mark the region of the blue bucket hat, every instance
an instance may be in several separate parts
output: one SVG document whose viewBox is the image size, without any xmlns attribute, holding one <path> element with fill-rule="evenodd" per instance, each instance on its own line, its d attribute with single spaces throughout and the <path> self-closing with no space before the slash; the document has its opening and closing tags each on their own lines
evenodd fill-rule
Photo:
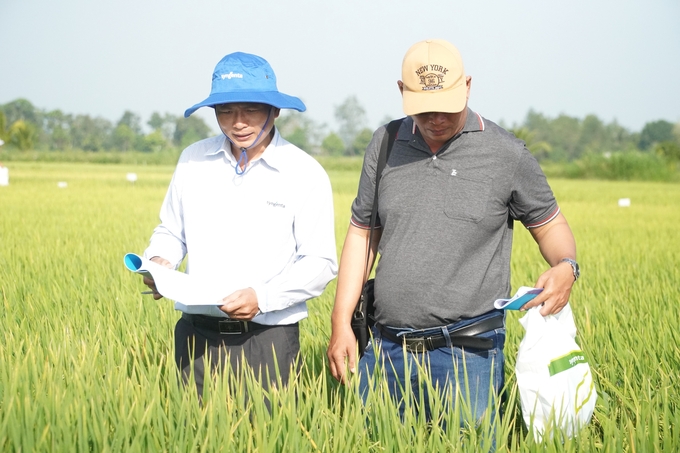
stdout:
<svg viewBox="0 0 680 453">
<path fill-rule="evenodd" d="M 305 104 L 298 98 L 281 93 L 277 89 L 275 73 L 266 60 L 258 56 L 240 52 L 236 52 L 225 56 L 216 66 L 212 78 L 212 86 L 210 94 L 207 99 L 185 110 L 184 117 L 188 117 L 199 108 L 206 106 L 212 106 L 225 103 L 251 102 L 268 104 L 278 108 L 294 109 L 301 112 L 306 110 Z"/>
</svg>

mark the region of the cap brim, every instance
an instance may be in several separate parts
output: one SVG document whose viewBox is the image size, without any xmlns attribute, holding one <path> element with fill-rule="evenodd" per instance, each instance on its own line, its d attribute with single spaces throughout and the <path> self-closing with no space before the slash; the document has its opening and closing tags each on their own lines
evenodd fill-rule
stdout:
<svg viewBox="0 0 680 453">
<path fill-rule="evenodd" d="M 238 92 L 225 92 L 212 94 L 203 101 L 191 107 L 184 112 L 184 118 L 188 117 L 198 109 L 202 107 L 211 106 L 227 103 L 247 102 L 268 104 L 281 109 L 292 109 L 303 113 L 307 108 L 299 98 L 278 92 L 256 92 L 240 91 Z"/>
<path fill-rule="evenodd" d="M 464 83 L 456 87 L 451 88 L 445 91 L 441 90 L 437 91 L 418 91 L 416 92 L 409 90 L 405 87 L 402 93 L 403 99 L 403 110 L 406 115 L 414 115 L 429 112 L 458 113 L 465 108 L 467 101 L 467 87 Z"/>
</svg>

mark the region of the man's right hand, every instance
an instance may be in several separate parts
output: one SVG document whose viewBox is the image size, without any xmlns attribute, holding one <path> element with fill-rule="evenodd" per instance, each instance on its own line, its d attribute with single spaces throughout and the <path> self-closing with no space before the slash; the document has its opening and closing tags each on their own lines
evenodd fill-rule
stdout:
<svg viewBox="0 0 680 453">
<path fill-rule="evenodd" d="M 149 287 L 153 292 L 153 297 L 156 301 L 163 297 L 158 291 L 156 287 L 155 282 L 152 278 L 144 276 L 143 283 Z M 154 262 L 164 267 L 172 269 L 173 267 L 171 263 L 167 260 L 159 256 L 155 256 L 150 259 L 150 261 Z"/>
<path fill-rule="evenodd" d="M 344 384 L 348 383 L 347 369 L 354 375 L 357 370 L 357 361 L 356 338 L 349 324 L 341 328 L 333 328 L 327 352 L 327 356 L 329 360 L 330 371 L 334 378 Z"/>
</svg>

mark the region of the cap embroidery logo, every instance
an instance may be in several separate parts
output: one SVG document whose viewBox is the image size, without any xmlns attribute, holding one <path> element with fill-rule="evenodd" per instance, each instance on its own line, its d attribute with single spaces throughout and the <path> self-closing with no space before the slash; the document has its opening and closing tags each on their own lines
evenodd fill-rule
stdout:
<svg viewBox="0 0 680 453">
<path fill-rule="evenodd" d="M 237 78 L 243 78 L 243 75 L 239 73 L 233 73 L 231 70 L 230 73 L 226 74 L 221 74 L 221 78 L 222 80 L 226 79 Z"/>
<path fill-rule="evenodd" d="M 442 83 L 444 82 L 444 77 L 449 70 L 440 65 L 423 65 L 415 71 L 420 80 L 420 84 L 424 85 L 422 89 L 424 91 L 440 90 L 443 89 Z"/>
<path fill-rule="evenodd" d="M 455 176 L 457 175 L 457 171 L 456 169 L 452 169 L 451 176 Z"/>
</svg>

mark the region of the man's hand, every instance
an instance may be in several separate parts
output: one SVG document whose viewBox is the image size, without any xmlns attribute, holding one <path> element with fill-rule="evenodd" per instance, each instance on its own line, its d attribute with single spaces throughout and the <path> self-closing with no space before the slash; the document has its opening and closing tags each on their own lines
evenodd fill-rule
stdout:
<svg viewBox="0 0 680 453">
<path fill-rule="evenodd" d="M 576 247 L 574 237 L 564 215 L 560 212 L 553 220 L 544 225 L 529 230 L 537 244 L 544 258 L 552 267 L 545 272 L 538 278 L 535 287 L 544 289 L 538 296 L 521 308 L 525 310 L 543 304 L 545 305 L 539 310 L 542 316 L 559 313 L 568 302 L 574 279 L 573 269 L 569 263 L 560 261 L 564 258 L 576 259 Z"/>
<path fill-rule="evenodd" d="M 348 383 L 347 369 L 354 375 L 356 372 L 357 353 L 356 348 L 356 338 L 351 328 L 348 324 L 344 329 L 333 328 L 327 352 L 327 356 L 329 360 L 330 370 L 334 378 L 344 384 Z"/>
<path fill-rule="evenodd" d="M 149 287 L 153 292 L 152 294 L 154 299 L 157 300 L 161 299 L 163 296 L 158 291 L 156 287 L 155 282 L 152 278 L 144 276 L 143 283 Z M 171 263 L 167 260 L 159 256 L 155 256 L 150 259 L 150 261 L 154 262 L 162 266 L 172 269 L 173 267 Z"/>
<path fill-rule="evenodd" d="M 236 291 L 223 299 L 224 304 L 219 308 L 229 316 L 229 318 L 237 320 L 248 321 L 252 320 L 256 315 L 260 313 L 257 295 L 253 288 L 247 288 Z"/>
<path fill-rule="evenodd" d="M 559 313 L 569 301 L 569 297 L 574 280 L 573 270 L 570 264 L 566 262 L 562 262 L 549 269 L 540 276 L 534 286 L 538 288 L 543 288 L 543 291 L 532 300 L 523 306 L 521 310 L 526 310 L 530 308 L 544 304 L 540 311 L 541 315 L 545 316 Z"/>
<path fill-rule="evenodd" d="M 369 230 L 359 228 L 350 223 L 343 247 L 340 262 L 334 307 L 331 316 L 332 331 L 327 352 L 330 370 L 334 378 L 346 385 L 348 381 L 347 369 L 353 374 L 357 373 L 357 347 L 356 338 L 351 327 L 351 321 L 356 303 L 361 294 L 362 287 L 373 265 L 382 233 L 380 229 L 373 230 L 373 239 L 369 241 Z M 371 241 L 371 249 L 367 248 Z M 368 267 L 365 266 L 368 259 Z M 367 249 L 369 254 L 367 259 Z"/>
</svg>

